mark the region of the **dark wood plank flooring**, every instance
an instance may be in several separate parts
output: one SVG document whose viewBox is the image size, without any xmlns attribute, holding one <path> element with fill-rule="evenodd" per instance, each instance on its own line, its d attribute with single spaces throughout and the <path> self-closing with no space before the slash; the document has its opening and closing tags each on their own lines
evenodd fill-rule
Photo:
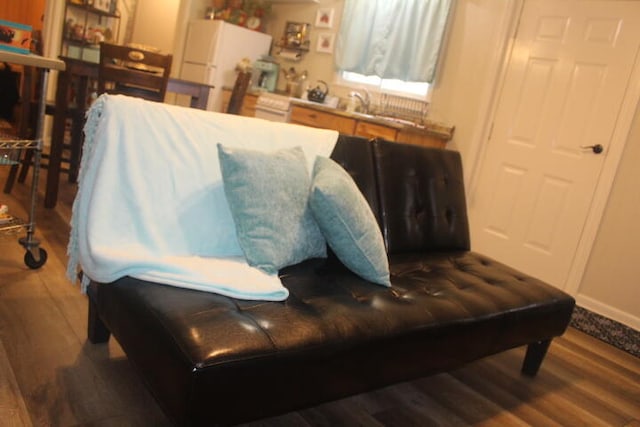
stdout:
<svg viewBox="0 0 640 427">
<path fill-rule="evenodd" d="M 62 178 L 60 201 L 56 210 L 44 210 L 41 197 L 37 211 L 37 235 L 50 255 L 46 265 L 39 270 L 30 270 L 23 263 L 24 250 L 16 240 L 24 234 L 0 237 L 0 426 L 164 426 L 170 424 L 131 367 L 118 344 L 112 339 L 108 345 L 92 345 L 86 341 L 86 297 L 65 278 L 66 252 L 71 208 L 75 187 Z M 246 426 L 463 426 L 467 425 L 602 426 L 640 426 L 640 360 L 611 346 L 571 328 L 564 336 L 554 341 L 538 376 L 533 379 L 521 376 L 519 372 L 525 349 L 516 349 L 484 359 L 453 371 L 393 386 L 273 418 L 250 423 Z M 16 185 L 12 195 L 0 194 L 0 203 L 8 204 L 14 213 L 25 215 L 29 183 Z M 4 183 L 7 167 L 0 170 L 0 183 Z"/>
</svg>

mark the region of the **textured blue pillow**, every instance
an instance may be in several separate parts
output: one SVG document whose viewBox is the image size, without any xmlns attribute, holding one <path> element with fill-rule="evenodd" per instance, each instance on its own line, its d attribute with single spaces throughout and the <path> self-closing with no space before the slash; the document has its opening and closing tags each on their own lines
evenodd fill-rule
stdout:
<svg viewBox="0 0 640 427">
<path fill-rule="evenodd" d="M 310 210 L 308 203 L 310 180 L 303 150 L 299 147 L 271 152 L 262 152 L 253 150 L 225 147 L 218 143 L 218 152 L 226 197 L 235 223 L 238 240 L 249 265 L 259 268 L 268 273 L 273 274 L 283 267 L 295 264 L 309 258 L 326 257 L 326 243 Z"/>
<path fill-rule="evenodd" d="M 381 285 L 390 286 L 389 264 L 380 228 L 368 203 L 349 174 L 338 164 L 329 158 L 317 157 L 314 166 L 309 202 L 314 216 L 330 247 L 345 266 L 362 278 Z"/>
</svg>

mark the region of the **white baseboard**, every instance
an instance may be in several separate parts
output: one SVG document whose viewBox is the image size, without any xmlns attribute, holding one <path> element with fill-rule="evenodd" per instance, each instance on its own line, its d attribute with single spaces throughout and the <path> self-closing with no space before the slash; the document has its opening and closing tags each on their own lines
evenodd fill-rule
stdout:
<svg viewBox="0 0 640 427">
<path fill-rule="evenodd" d="M 576 304 L 581 307 L 600 315 L 623 324 L 637 331 L 640 331 L 640 318 L 629 313 L 624 312 L 618 309 L 598 301 L 590 297 L 578 294 L 576 297 Z"/>
</svg>

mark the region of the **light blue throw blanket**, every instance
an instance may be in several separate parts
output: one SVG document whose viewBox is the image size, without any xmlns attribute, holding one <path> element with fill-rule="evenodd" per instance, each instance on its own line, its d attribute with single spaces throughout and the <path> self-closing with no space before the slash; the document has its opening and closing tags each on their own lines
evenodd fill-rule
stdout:
<svg viewBox="0 0 640 427">
<path fill-rule="evenodd" d="M 269 275 L 247 264 L 236 238 L 234 222 L 225 198 L 216 144 L 268 151 L 301 146 L 310 172 L 316 156 L 329 156 L 337 140 L 337 132 L 218 113 L 214 113 L 117 95 L 102 95 L 88 111 L 78 191 L 73 207 L 67 276 L 74 282 L 80 265 L 86 277 L 99 282 L 108 283 L 127 275 L 164 284 L 212 292 L 243 299 L 284 300 L 289 295 L 277 275 Z"/>
</svg>

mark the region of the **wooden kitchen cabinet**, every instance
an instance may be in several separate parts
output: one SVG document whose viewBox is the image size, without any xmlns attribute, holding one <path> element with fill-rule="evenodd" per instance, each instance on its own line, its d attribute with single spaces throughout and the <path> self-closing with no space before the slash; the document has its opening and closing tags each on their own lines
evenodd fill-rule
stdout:
<svg viewBox="0 0 640 427">
<path fill-rule="evenodd" d="M 317 110 L 312 108 L 303 107 L 298 105 L 293 105 L 291 113 L 290 122 L 318 128 L 332 129 L 344 134 L 351 135 L 355 134 L 356 120 L 354 119 Z"/>
<path fill-rule="evenodd" d="M 240 115 L 244 116 L 253 117 L 255 116 L 256 104 L 258 96 L 251 93 L 247 93 L 244 98 Z M 222 112 L 226 112 L 231 96 L 231 90 L 223 89 L 222 93 L 223 101 Z"/>
<path fill-rule="evenodd" d="M 383 124 L 378 121 L 359 118 L 348 117 L 343 114 L 335 114 L 311 107 L 297 105 L 293 105 L 291 115 L 290 122 L 313 127 L 338 130 L 342 134 L 361 136 L 367 138 L 382 138 L 386 140 L 439 148 L 444 148 L 451 135 L 446 133 L 443 134 L 409 126 Z"/>
<path fill-rule="evenodd" d="M 398 130 L 390 127 L 361 120 L 357 122 L 354 135 L 370 138 L 382 138 L 391 141 L 396 141 Z"/>
<path fill-rule="evenodd" d="M 412 144 L 438 148 L 445 148 L 448 139 L 444 139 L 443 137 L 431 134 L 427 134 L 423 132 L 417 132 L 410 130 L 406 130 L 402 129 L 398 131 L 395 141 L 402 142 Z"/>
</svg>

